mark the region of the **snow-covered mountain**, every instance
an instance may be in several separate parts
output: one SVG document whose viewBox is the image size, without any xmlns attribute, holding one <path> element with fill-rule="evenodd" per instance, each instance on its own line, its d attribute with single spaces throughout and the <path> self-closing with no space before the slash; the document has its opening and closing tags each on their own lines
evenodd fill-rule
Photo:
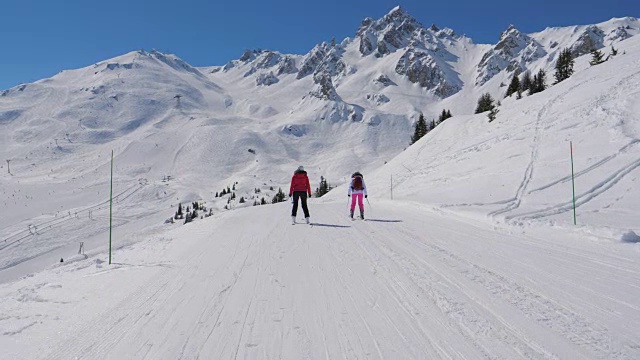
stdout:
<svg viewBox="0 0 640 360">
<path fill-rule="evenodd" d="M 322 43 L 303 56 L 254 49 L 223 66 L 194 68 L 177 57 L 157 52 L 139 51 L 0 92 L 0 186 L 0 316 L 0 357 L 14 359 L 122 358 L 174 359 L 179 358 L 374 358 L 639 359 L 637 298 L 640 294 L 640 186 L 640 41 L 638 20 L 631 18 L 525 34 L 510 26 L 495 45 L 479 45 L 449 29 L 425 28 L 398 7 L 379 20 L 365 19 L 353 38 Z M 321 175 L 338 187 L 322 197 L 309 199 L 313 226 L 289 225 L 290 203 L 250 206 L 287 186 L 293 169 L 304 164 L 315 188 Z M 516 71 L 545 69 L 550 74 L 559 51 L 567 47 L 577 55 L 573 76 L 536 94 L 503 99 L 506 84 Z M 346 180 L 355 169 L 363 171 L 368 190 L 364 222 L 346 218 Z M 419 111 L 433 118 L 444 108 L 455 114 L 411 146 L 407 142 Z M 164 223 L 180 203 L 187 205 L 200 200 L 214 215 L 188 224 Z M 487 91 L 503 102 L 491 124 L 485 114 L 472 114 L 479 96 Z M 619 52 L 600 65 L 590 66 L 587 51 L 597 46 L 608 54 L 613 45 Z M 113 236 L 109 233 L 111 150 L 115 157 L 113 192 Z M 228 186 L 237 197 L 215 195 Z M 107 252 L 113 237 L 113 264 Z"/>
<path fill-rule="evenodd" d="M 458 138 L 448 137 L 433 154 L 456 147 L 446 142 L 471 143 L 481 136 L 480 126 L 467 130 L 476 121 L 483 123 L 485 118 L 471 116 L 479 95 L 486 92 L 501 100 L 507 83 L 515 71 L 546 69 L 551 75 L 558 51 L 568 47 L 577 55 L 585 54 L 588 49 L 618 47 L 623 59 L 640 31 L 640 22 L 634 18 L 613 19 L 599 24 L 547 29 L 527 35 L 510 26 L 495 45 L 475 44 L 471 39 L 435 25 L 425 27 L 398 6 L 378 20 L 365 18 L 352 37 L 320 43 L 305 55 L 285 54 L 270 50 L 248 50 L 239 58 L 221 66 L 195 68 L 176 56 L 153 51 L 136 51 L 80 69 L 64 71 L 51 78 L 0 91 L 0 150 L 3 158 L 0 188 L 3 206 L 15 208 L 0 220 L 2 239 L 24 232 L 31 236 L 32 226 L 65 215 L 69 217 L 105 200 L 111 150 L 115 157 L 115 190 L 123 193 L 122 224 L 154 214 L 153 224 L 167 218 L 178 202 L 205 201 L 218 212 L 226 206 L 249 206 L 263 197 L 269 200 L 280 187 L 286 188 L 292 170 L 302 164 L 308 169 L 314 189 L 323 175 L 333 185 L 341 185 L 354 169 L 368 173 L 380 168 L 406 149 L 419 113 L 434 119 L 445 107 L 455 114 L 448 124 L 429 137 L 433 142 L 439 132 L 459 132 Z M 529 105 L 537 95 L 517 101 L 506 98 L 499 118 L 519 115 L 527 105 L 527 114 L 540 110 Z M 594 69 L 587 64 L 589 55 L 577 57 L 575 76 L 592 76 Z M 238 196 L 234 202 L 215 197 L 216 192 L 238 182 Z M 500 136 L 517 139 L 521 129 L 512 129 Z M 568 99 L 583 96 L 567 90 Z M 505 151 L 520 143 L 507 141 Z M 498 126 L 488 128 L 490 138 Z M 250 200 L 243 204 L 237 202 L 240 197 Z M 438 161 L 427 156 L 423 162 Z M 14 261 L 7 260 L 1 268 Z"/>
</svg>

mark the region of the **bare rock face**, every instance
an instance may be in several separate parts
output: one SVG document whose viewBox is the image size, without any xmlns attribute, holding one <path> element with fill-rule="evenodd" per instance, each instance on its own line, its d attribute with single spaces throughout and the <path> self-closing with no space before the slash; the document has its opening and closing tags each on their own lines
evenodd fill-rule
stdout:
<svg viewBox="0 0 640 360">
<path fill-rule="evenodd" d="M 460 90 L 459 86 L 447 81 L 446 75 L 432 55 L 427 53 L 409 48 L 396 64 L 395 72 L 401 75 L 405 75 L 409 81 L 419 84 L 420 86 L 430 90 L 432 89 L 437 96 L 443 97 L 447 97 L 455 93 Z"/>
<path fill-rule="evenodd" d="M 298 70 L 296 67 L 295 60 L 290 56 L 284 56 L 280 61 L 278 64 L 277 72 L 276 70 L 277 75 L 290 74 L 298 72 Z"/>
<path fill-rule="evenodd" d="M 326 55 L 322 61 L 316 69 L 316 73 L 319 72 L 323 72 L 328 74 L 333 77 L 334 76 L 345 75 L 349 72 L 347 66 L 342 59 L 343 49 L 340 47 L 333 47 L 328 51 Z"/>
<path fill-rule="evenodd" d="M 244 62 L 246 62 L 253 58 L 253 53 L 251 50 L 247 49 L 246 49 L 242 56 L 239 59 L 239 61 Z"/>
<path fill-rule="evenodd" d="M 526 69 L 527 64 L 532 62 L 546 55 L 543 46 L 533 39 L 517 30 L 512 24 L 507 30 L 502 33 L 500 40 L 493 48 L 483 55 L 482 59 L 478 65 L 478 75 L 476 79 L 476 85 L 482 85 L 492 78 L 501 71 L 504 70 L 511 72 L 515 71 L 522 72 Z"/>
<path fill-rule="evenodd" d="M 323 43 L 316 46 L 305 58 L 296 78 L 300 79 L 312 74 L 324 73 L 333 77 L 338 76 L 344 76 L 354 72 L 355 70 L 347 65 L 342 58 L 344 52 L 344 48 L 342 44 L 336 44 L 333 41 L 331 44 Z"/>
<path fill-rule="evenodd" d="M 323 61 L 326 56 L 330 46 L 326 43 L 322 43 L 315 46 L 306 56 L 296 77 L 296 79 L 301 79 L 316 72 L 316 70 Z"/>
<path fill-rule="evenodd" d="M 631 37 L 633 35 L 630 35 L 625 27 L 620 26 L 613 30 L 607 35 L 607 39 L 612 43 L 621 41 Z"/>
<path fill-rule="evenodd" d="M 309 94 L 320 99 L 334 101 L 339 101 L 340 99 L 332 82 L 331 76 L 323 71 L 318 73 L 314 74 L 314 83 L 316 84 L 314 88 Z"/>
<path fill-rule="evenodd" d="M 278 64 L 282 57 L 280 54 L 270 51 L 266 51 L 261 54 L 257 60 L 255 67 L 261 69 L 265 69 L 269 68 Z"/>
<path fill-rule="evenodd" d="M 390 100 L 386 95 L 382 94 L 366 94 L 366 99 L 371 103 L 379 106 L 385 103 L 388 103 Z"/>
<path fill-rule="evenodd" d="M 460 90 L 462 84 L 457 74 L 453 71 L 448 71 L 451 66 L 445 63 L 453 57 L 445 48 L 443 41 L 450 43 L 457 41 L 455 34 L 451 29 L 440 29 L 433 24 L 428 30 L 398 6 L 390 12 L 379 20 L 365 19 L 356 34 L 360 52 L 362 56 L 372 55 L 379 58 L 386 56 L 399 50 L 404 51 L 404 55 L 400 58 L 395 68 L 396 73 L 406 76 L 408 80 L 434 92 L 437 96 L 446 97 L 451 95 Z M 395 85 L 387 78 L 381 78 L 373 81 L 385 86 Z"/>
<path fill-rule="evenodd" d="M 593 50 L 599 49 L 603 47 L 605 33 L 601 29 L 594 25 L 590 25 L 592 26 L 588 26 L 579 38 L 571 47 L 571 51 L 574 58 L 589 53 Z"/>
<path fill-rule="evenodd" d="M 320 116 L 320 120 L 327 121 L 335 123 L 346 121 L 359 122 L 363 120 L 364 114 L 364 109 L 358 105 L 348 104 L 342 101 L 335 101 L 337 102 L 328 103 L 326 107 L 321 111 Z"/>
<path fill-rule="evenodd" d="M 269 86 L 279 82 L 279 79 L 272 73 L 274 72 L 268 72 L 270 73 L 265 73 L 259 74 L 256 78 L 256 85 L 261 86 Z"/>
<path fill-rule="evenodd" d="M 246 77 L 251 75 L 263 69 L 268 69 L 277 65 L 282 59 L 282 55 L 275 52 L 271 51 L 254 50 L 251 59 L 251 68 L 243 75 Z M 245 57 L 243 54 L 243 58 Z"/>
<path fill-rule="evenodd" d="M 366 18 L 362 23 L 356 35 L 360 43 L 359 50 L 363 56 L 369 55 L 375 51 L 375 55 L 379 57 L 390 53 L 406 46 L 414 31 L 422 27 L 420 23 L 398 6 L 389 13 L 380 19 L 375 21 L 370 18 Z"/>
<path fill-rule="evenodd" d="M 378 77 L 374 78 L 373 82 L 377 84 L 381 85 L 385 87 L 389 86 L 396 85 L 387 75 L 381 74 Z"/>
</svg>

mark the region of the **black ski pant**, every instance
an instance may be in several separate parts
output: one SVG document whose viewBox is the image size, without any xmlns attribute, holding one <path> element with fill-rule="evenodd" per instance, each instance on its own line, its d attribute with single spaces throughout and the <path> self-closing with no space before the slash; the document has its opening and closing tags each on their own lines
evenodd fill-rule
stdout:
<svg viewBox="0 0 640 360">
<path fill-rule="evenodd" d="M 307 205 L 307 193 L 303 191 L 296 191 L 294 192 L 293 193 L 293 199 L 292 216 L 296 216 L 298 207 L 298 199 L 302 200 L 301 201 L 303 212 L 304 212 L 305 218 L 310 216 L 309 213 Z"/>
</svg>

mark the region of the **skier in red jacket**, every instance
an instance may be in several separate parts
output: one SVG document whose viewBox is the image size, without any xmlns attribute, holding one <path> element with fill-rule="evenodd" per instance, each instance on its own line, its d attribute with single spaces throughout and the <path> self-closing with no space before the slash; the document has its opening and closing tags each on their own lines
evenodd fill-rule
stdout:
<svg viewBox="0 0 640 360">
<path fill-rule="evenodd" d="M 293 197 L 293 205 L 291 217 L 292 217 L 292 223 L 295 224 L 295 220 L 298 206 L 298 199 L 302 200 L 301 201 L 302 207 L 305 217 L 306 223 L 309 224 L 310 222 L 310 217 L 307 205 L 307 195 L 311 198 L 311 189 L 308 177 L 306 172 L 303 167 L 304 166 L 299 166 L 297 170 L 295 171 L 291 181 L 290 189 L 289 193 L 289 197 Z"/>
</svg>

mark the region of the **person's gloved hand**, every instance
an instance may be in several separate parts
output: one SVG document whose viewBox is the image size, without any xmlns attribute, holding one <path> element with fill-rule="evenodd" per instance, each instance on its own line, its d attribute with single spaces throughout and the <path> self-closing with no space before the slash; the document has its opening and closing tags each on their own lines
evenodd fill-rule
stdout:
<svg viewBox="0 0 640 360">
<path fill-rule="evenodd" d="M 352 195 L 348 194 L 347 196 L 350 197 Z"/>
<path fill-rule="evenodd" d="M 365 195 L 365 198 L 369 197 L 367 196 L 369 195 Z"/>
</svg>

